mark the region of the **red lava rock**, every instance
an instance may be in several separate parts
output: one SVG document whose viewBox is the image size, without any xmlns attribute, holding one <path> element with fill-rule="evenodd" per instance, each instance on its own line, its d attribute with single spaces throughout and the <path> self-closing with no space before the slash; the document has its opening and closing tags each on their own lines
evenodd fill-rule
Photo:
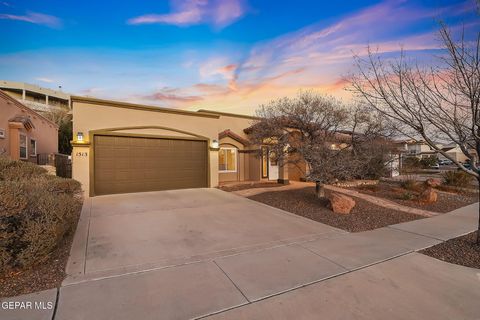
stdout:
<svg viewBox="0 0 480 320">
<path fill-rule="evenodd" d="M 425 181 L 425 185 L 427 185 L 429 187 L 437 187 L 441 185 L 441 180 L 439 179 L 434 178 L 430 178 Z"/>
<path fill-rule="evenodd" d="M 351 197 L 338 193 L 333 192 L 328 195 L 328 198 L 330 202 L 330 204 L 329 205 L 334 213 L 347 214 L 349 214 L 355 206 L 355 201 Z"/>
<path fill-rule="evenodd" d="M 432 188 L 430 187 L 428 188 L 420 194 L 419 199 L 421 202 L 428 203 L 435 203 L 437 200 L 438 195 L 436 191 Z"/>
</svg>

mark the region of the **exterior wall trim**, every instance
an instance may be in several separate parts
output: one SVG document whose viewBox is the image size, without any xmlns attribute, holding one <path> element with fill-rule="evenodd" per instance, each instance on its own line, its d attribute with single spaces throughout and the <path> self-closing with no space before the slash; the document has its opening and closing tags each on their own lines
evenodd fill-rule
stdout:
<svg viewBox="0 0 480 320">
<path fill-rule="evenodd" d="M 86 97 L 76 96 L 72 96 L 71 99 L 72 103 L 77 102 L 86 103 L 105 106 L 106 107 L 114 107 L 132 109 L 136 110 L 157 112 L 179 114 L 189 116 L 201 117 L 214 118 L 218 119 L 220 116 L 215 114 L 174 109 L 158 107 L 139 104 L 130 103 L 108 100 Z"/>
</svg>

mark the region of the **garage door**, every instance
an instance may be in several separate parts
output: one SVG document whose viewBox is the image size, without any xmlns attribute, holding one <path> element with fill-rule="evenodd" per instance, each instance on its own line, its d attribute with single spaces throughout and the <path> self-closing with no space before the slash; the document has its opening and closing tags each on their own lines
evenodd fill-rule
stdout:
<svg viewBox="0 0 480 320">
<path fill-rule="evenodd" d="M 94 136 L 94 191 L 96 195 L 175 189 L 207 187 L 208 170 L 207 165 L 207 141 L 130 137 L 108 136 Z"/>
</svg>

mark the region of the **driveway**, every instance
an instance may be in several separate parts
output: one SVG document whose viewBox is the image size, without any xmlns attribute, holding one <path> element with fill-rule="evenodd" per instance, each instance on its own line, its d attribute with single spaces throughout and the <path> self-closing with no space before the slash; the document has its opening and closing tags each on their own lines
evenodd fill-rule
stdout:
<svg viewBox="0 0 480 320">
<path fill-rule="evenodd" d="M 83 210 L 67 272 L 70 276 L 67 282 L 74 282 L 95 277 L 102 277 L 202 260 L 218 256 L 230 255 L 248 250 L 270 247 L 280 244 L 297 242 L 301 239 L 321 237 L 340 232 L 337 229 L 246 199 L 215 189 L 188 189 L 181 190 L 101 196 L 87 199 Z"/>
<path fill-rule="evenodd" d="M 0 315 L 0 319 L 53 319 L 57 320 L 94 319 L 224 319 L 380 319 L 477 319 L 480 312 L 480 270 L 450 264 L 415 252 L 476 229 L 478 203 L 442 215 L 360 233 L 344 233 L 321 224 L 215 189 L 188 190 L 96 197 L 86 201 L 75 237 L 67 270 L 69 275 L 59 290 L 54 289 L 10 299 L 14 301 L 50 301 L 56 309 L 14 311 Z"/>
</svg>

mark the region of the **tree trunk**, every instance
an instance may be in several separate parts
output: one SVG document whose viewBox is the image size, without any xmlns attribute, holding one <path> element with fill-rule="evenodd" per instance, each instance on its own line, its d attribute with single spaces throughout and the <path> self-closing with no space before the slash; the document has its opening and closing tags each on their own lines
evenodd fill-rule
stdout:
<svg viewBox="0 0 480 320">
<path fill-rule="evenodd" d="M 323 198 L 325 197 L 325 193 L 324 184 L 318 181 L 316 181 L 316 192 L 317 198 Z"/>
</svg>

